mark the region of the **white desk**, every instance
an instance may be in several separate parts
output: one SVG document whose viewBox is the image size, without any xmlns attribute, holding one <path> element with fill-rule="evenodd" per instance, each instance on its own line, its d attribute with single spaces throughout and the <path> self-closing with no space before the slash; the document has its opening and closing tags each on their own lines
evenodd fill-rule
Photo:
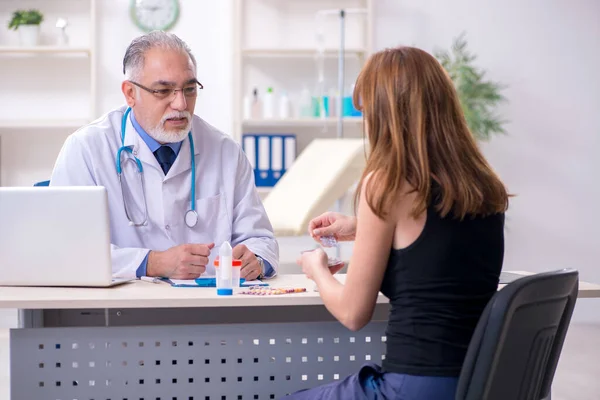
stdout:
<svg viewBox="0 0 600 400">
<path fill-rule="evenodd" d="M 0 307 L 31 310 L 25 328 L 11 330 L 11 386 L 13 399 L 65 399 L 192 400 L 249 399 L 273 399 L 295 390 L 325 383 L 356 372 L 360 365 L 368 361 L 380 363 L 385 352 L 385 329 L 388 306 L 386 298 L 380 294 L 373 322 L 359 332 L 350 332 L 333 319 L 324 307 L 318 293 L 313 291 L 313 283 L 301 275 L 283 275 L 271 281 L 272 287 L 307 287 L 307 293 L 271 296 L 240 295 L 220 298 L 211 288 L 173 288 L 164 283 L 156 284 L 138 281 L 107 289 L 75 288 L 0 288 Z M 600 297 L 600 286 L 580 282 L 579 297 Z"/>
<path fill-rule="evenodd" d="M 262 307 L 285 306 L 314 306 L 323 304 L 317 291 L 312 290 L 314 283 L 301 274 L 280 275 L 269 282 L 272 287 L 306 287 L 308 292 L 273 296 L 217 296 L 215 289 L 189 288 L 172 288 L 169 284 L 162 282 L 156 284 L 144 281 L 134 281 L 110 288 L 0 287 L 0 308 L 39 309 L 121 308 L 177 308 L 200 307 Z M 600 285 L 579 281 L 579 298 L 591 298 L 600 297 Z M 382 304 L 387 303 L 386 297 L 380 294 L 377 301 Z M 534 273 L 523 271 L 511 271 L 523 275 L 530 275 Z M 335 275 L 342 283 L 345 279 L 345 275 Z M 500 289 L 505 285 L 500 285 Z"/>
<path fill-rule="evenodd" d="M 578 299 L 585 298 L 600 298 L 600 285 L 598 284 L 590 283 L 580 280 L 578 290 Z M 536 274 L 535 273 L 526 271 L 509 271 L 524 276 Z M 498 289 L 502 289 L 505 285 L 500 285 Z"/>
<path fill-rule="evenodd" d="M 388 306 L 386 297 L 380 295 L 373 322 L 359 333 L 350 332 L 331 317 L 323 305 L 318 293 L 313 290 L 314 284 L 302 275 L 282 275 L 270 281 L 272 287 L 306 287 L 308 292 L 285 295 L 260 296 L 240 295 L 229 297 L 217 296 L 214 288 L 174 288 L 167 284 L 137 281 L 111 288 L 66 288 L 0 287 L 0 307 L 28 310 L 24 328 L 11 330 L 11 381 L 12 399 L 64 399 L 193 400 L 250 399 L 274 399 L 296 390 L 329 382 L 355 372 L 365 361 L 381 362 L 385 349 L 385 329 Z"/>
<path fill-rule="evenodd" d="M 116 308 L 156 308 L 219 307 L 261 307 L 284 306 L 311 306 L 323 304 L 318 293 L 313 290 L 314 284 L 302 274 L 282 275 L 268 281 L 272 287 L 305 287 L 308 292 L 283 295 L 259 296 L 242 295 L 230 296 L 217 296 L 215 288 L 175 288 L 164 282 L 156 283 L 136 280 L 119 286 L 108 288 L 62 288 L 20 287 L 0 287 L 0 308 L 38 309 Z M 387 299 L 380 294 L 378 302 L 387 304 Z M 344 281 L 345 275 L 338 275 L 339 280 Z"/>
</svg>

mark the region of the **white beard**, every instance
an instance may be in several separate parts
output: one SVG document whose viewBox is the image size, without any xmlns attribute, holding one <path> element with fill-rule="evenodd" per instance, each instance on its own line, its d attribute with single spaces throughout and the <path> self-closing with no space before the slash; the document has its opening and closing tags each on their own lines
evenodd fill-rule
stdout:
<svg viewBox="0 0 600 400">
<path fill-rule="evenodd" d="M 154 139 L 160 143 L 177 143 L 184 140 L 191 128 L 192 121 L 192 117 L 190 113 L 186 111 L 180 112 L 172 112 L 163 116 L 158 125 L 151 129 L 149 129 L 147 133 Z M 169 131 L 165 130 L 164 125 L 167 119 L 171 119 L 172 118 L 187 118 L 188 123 L 187 123 L 186 127 L 176 131 Z"/>
</svg>

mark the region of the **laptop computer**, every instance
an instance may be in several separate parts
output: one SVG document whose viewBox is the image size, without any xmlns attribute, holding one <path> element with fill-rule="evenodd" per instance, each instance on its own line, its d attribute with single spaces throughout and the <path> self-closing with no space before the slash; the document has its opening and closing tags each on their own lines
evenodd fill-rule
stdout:
<svg viewBox="0 0 600 400">
<path fill-rule="evenodd" d="M 107 193 L 105 187 L 87 186 L 85 187 L 0 187 L 0 285 L 11 286 L 59 286 L 108 287 L 130 281 L 126 279 L 113 279 L 111 262 L 109 216 Z"/>
</svg>

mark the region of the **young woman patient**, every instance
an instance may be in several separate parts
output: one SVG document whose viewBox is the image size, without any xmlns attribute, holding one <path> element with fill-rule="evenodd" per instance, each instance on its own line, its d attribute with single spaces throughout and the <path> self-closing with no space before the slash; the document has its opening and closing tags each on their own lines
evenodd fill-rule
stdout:
<svg viewBox="0 0 600 400">
<path fill-rule="evenodd" d="M 482 311 L 497 289 L 504 253 L 504 214 L 508 206 L 508 191 L 484 158 L 467 126 L 452 81 L 434 57 L 417 48 L 401 47 L 375 53 L 368 61 L 358 78 L 353 101 L 363 112 L 369 148 L 367 163 L 356 194 L 357 218 L 328 212 L 310 221 L 309 232 L 317 241 L 322 236 L 332 235 L 339 241 L 355 241 L 345 283 L 340 285 L 328 268 L 326 255 L 321 249 L 304 253 L 298 261 L 306 275 L 315 282 L 326 307 L 342 324 L 353 331 L 361 329 L 370 321 L 379 290 L 389 298 L 391 306 L 386 334 L 387 344 L 386 356 L 381 367 L 374 364 L 364 365 L 358 373 L 338 382 L 292 394 L 291 399 L 345 399 L 453 400 L 459 375 L 469 342 Z"/>
</svg>

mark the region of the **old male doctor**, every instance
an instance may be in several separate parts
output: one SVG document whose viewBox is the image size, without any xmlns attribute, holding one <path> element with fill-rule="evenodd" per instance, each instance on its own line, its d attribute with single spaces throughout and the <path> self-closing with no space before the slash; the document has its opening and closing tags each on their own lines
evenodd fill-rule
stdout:
<svg viewBox="0 0 600 400">
<path fill-rule="evenodd" d="M 51 186 L 79 185 L 97 185 L 106 187 L 109 201 L 113 276 L 120 277 L 160 276 L 181 279 L 193 279 L 201 275 L 214 273 L 212 262 L 222 242 L 229 241 L 233 247 L 233 256 L 242 260 L 241 276 L 248 280 L 274 276 L 278 263 L 278 245 L 273 236 L 272 228 L 255 188 L 252 168 L 238 144 L 194 114 L 196 98 L 202 86 L 196 79 L 196 61 L 188 46 L 174 34 L 161 32 L 152 32 L 133 40 L 126 51 L 123 63 L 124 80 L 122 89 L 127 105 L 112 111 L 69 136 L 60 152 L 51 177 Z"/>
</svg>

